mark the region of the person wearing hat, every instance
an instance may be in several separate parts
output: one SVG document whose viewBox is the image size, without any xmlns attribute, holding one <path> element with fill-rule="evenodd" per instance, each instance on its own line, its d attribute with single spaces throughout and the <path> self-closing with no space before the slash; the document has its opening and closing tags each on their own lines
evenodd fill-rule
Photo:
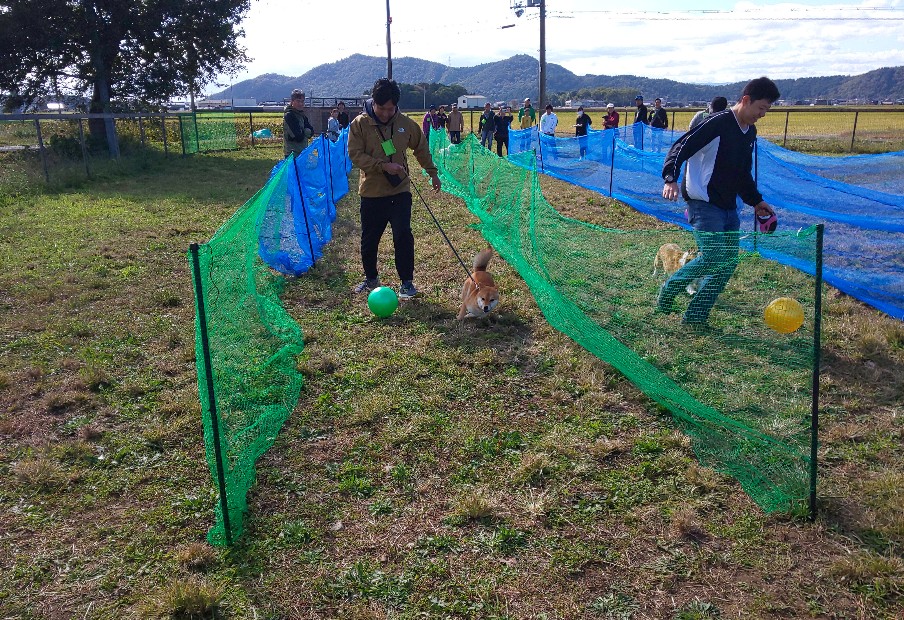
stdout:
<svg viewBox="0 0 904 620">
<path fill-rule="evenodd" d="M 717 299 L 735 270 L 739 260 L 740 222 L 737 203 L 738 197 L 753 208 L 757 218 L 769 220 L 775 217 L 774 209 L 765 201 L 752 174 L 753 156 L 757 134 L 755 123 L 763 117 L 780 96 L 777 86 L 766 76 L 749 81 L 738 101 L 729 112 L 716 114 L 677 140 L 667 154 L 662 171 L 663 184 L 662 197 L 671 201 L 677 200 L 680 192 L 687 203 L 688 221 L 693 228 L 699 254 L 670 277 L 661 288 L 657 300 L 658 311 L 662 313 L 676 313 L 675 299 L 695 279 L 702 278 L 702 284 L 692 298 L 682 319 L 684 324 L 702 324 L 706 322 Z M 679 191 L 678 179 L 685 161 L 687 168 Z"/>
<path fill-rule="evenodd" d="M 619 125 L 619 113 L 617 112 L 613 103 L 608 103 L 606 109 L 606 113 L 603 119 L 603 129 L 617 129 Z"/>
<path fill-rule="evenodd" d="M 588 138 L 587 139 L 588 127 L 593 123 L 589 115 L 585 114 L 583 107 L 581 105 L 577 111 L 577 115 L 576 122 L 574 126 L 575 130 L 575 134 L 578 138 L 580 154 L 580 158 L 583 159 L 586 154 Z"/>
<path fill-rule="evenodd" d="M 429 137 L 431 129 L 439 129 L 443 126 L 440 119 L 437 114 L 437 109 L 435 105 L 431 104 L 428 111 L 425 115 L 422 122 L 422 131 L 429 142 Z"/>
<path fill-rule="evenodd" d="M 290 103 L 284 108 L 284 125 L 283 130 L 284 158 L 293 153 L 297 156 L 306 148 L 313 133 L 313 128 L 304 110 L 305 102 L 305 92 L 295 88 L 290 95 Z"/>
<path fill-rule="evenodd" d="M 648 122 L 648 110 L 644 103 L 643 95 L 637 95 L 634 100 L 636 108 L 633 126 L 634 146 L 642 151 L 643 147 L 643 139 L 645 130 L 645 126 Z"/>
</svg>

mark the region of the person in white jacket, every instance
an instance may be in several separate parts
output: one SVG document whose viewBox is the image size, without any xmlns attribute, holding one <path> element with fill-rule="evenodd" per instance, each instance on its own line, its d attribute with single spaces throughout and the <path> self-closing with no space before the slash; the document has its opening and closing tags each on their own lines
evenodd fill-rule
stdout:
<svg viewBox="0 0 904 620">
<path fill-rule="evenodd" d="M 556 115 L 553 111 L 553 107 L 551 104 L 547 104 L 545 108 L 545 113 L 541 116 L 540 123 L 540 131 L 545 134 L 552 136 L 555 134 L 558 120 Z"/>
</svg>

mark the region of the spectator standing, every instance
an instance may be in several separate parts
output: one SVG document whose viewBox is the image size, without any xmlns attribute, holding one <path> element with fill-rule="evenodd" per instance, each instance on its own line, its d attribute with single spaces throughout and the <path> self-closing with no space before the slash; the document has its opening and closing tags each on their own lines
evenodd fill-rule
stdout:
<svg viewBox="0 0 904 620">
<path fill-rule="evenodd" d="M 722 96 L 716 96 L 711 101 L 707 108 L 707 109 L 699 111 L 691 120 L 689 126 L 689 130 L 693 129 L 711 115 L 724 110 L 727 108 L 728 103 L 726 98 Z"/>
<path fill-rule="evenodd" d="M 643 95 L 636 95 L 635 100 L 636 108 L 633 127 L 634 146 L 639 149 L 643 150 L 643 139 L 645 130 L 645 126 L 648 122 L 648 112 L 647 107 L 643 104 Z"/>
<path fill-rule="evenodd" d="M 439 121 L 440 128 L 446 129 L 447 125 L 448 118 L 445 107 L 444 105 L 440 105 L 437 114 L 436 114 Z"/>
<path fill-rule="evenodd" d="M 496 116 L 491 107 L 490 103 L 486 103 L 482 114 L 479 121 L 479 131 L 481 138 L 481 145 L 492 151 L 492 145 L 495 129 L 495 122 Z"/>
<path fill-rule="evenodd" d="M 402 299 L 409 299 L 419 294 L 413 282 L 414 266 L 414 239 L 411 227 L 412 200 L 406 152 L 410 147 L 423 170 L 431 177 L 434 190 L 438 192 L 442 187 L 423 132 L 418 130 L 417 123 L 397 110 L 401 92 L 396 82 L 387 78 L 381 78 L 375 82 L 371 98 L 365 102 L 364 111 L 350 123 L 348 149 L 351 160 L 360 170 L 359 186 L 361 227 L 361 256 L 365 279 L 354 288 L 355 293 L 365 293 L 380 285 L 377 263 L 379 241 L 389 224 L 392 229 L 396 267 L 401 283 L 398 295 Z"/>
<path fill-rule="evenodd" d="M 592 121 L 589 115 L 586 115 L 582 106 L 578 108 L 576 122 L 574 126 L 575 130 L 575 134 L 578 138 L 579 144 L 580 158 L 582 159 L 586 155 L 588 139 L 587 136 L 589 126 L 592 125 Z"/>
<path fill-rule="evenodd" d="M 654 101 L 654 109 L 650 114 L 649 118 L 650 122 L 652 139 L 652 151 L 659 152 L 661 148 L 662 138 L 663 131 L 668 128 L 668 118 L 666 110 L 662 108 L 662 101 L 658 96 Z"/>
<path fill-rule="evenodd" d="M 338 108 L 331 109 L 330 117 L 328 120 L 328 124 L 327 133 L 330 140 L 334 142 L 338 140 L 340 133 L 342 129 L 338 120 L 339 114 Z"/>
<path fill-rule="evenodd" d="M 432 129 L 439 129 L 443 127 L 442 121 L 438 115 L 436 105 L 431 104 L 428 111 L 425 115 L 422 122 L 422 129 L 423 133 L 428 140 Z"/>
<path fill-rule="evenodd" d="M 342 101 L 340 101 L 337 106 L 338 112 L 338 121 L 341 129 L 346 128 L 349 124 L 349 116 L 346 110 L 346 104 Z"/>
<path fill-rule="evenodd" d="M 296 89 L 291 92 L 290 102 L 284 109 L 283 139 L 284 143 L 284 158 L 293 153 L 297 156 L 306 148 L 313 133 L 313 128 L 304 110 L 305 102 L 305 95 L 303 91 Z"/>
<path fill-rule="evenodd" d="M 463 114 L 459 111 L 457 103 L 453 103 L 447 121 L 450 140 L 451 144 L 459 144 L 461 141 L 461 133 L 464 127 Z"/>
<path fill-rule="evenodd" d="M 495 118 L 495 128 L 494 137 L 496 141 L 497 149 L 497 155 L 501 158 L 503 155 L 502 151 L 504 145 L 507 155 L 509 152 L 509 128 L 514 119 L 511 113 L 511 109 L 506 106 L 499 106 L 499 112 Z"/>
<path fill-rule="evenodd" d="M 679 192 L 678 180 L 683 162 L 687 161 L 687 170 L 681 186 L 681 192 L 687 203 L 688 215 L 700 254 L 672 275 L 661 288 L 657 301 L 658 311 L 666 313 L 675 312 L 674 299 L 694 279 L 703 278 L 701 286 L 692 299 L 681 321 L 688 324 L 701 324 L 706 322 L 713 306 L 738 264 L 740 222 L 737 210 L 737 196 L 753 207 L 756 215 L 762 217 L 774 216 L 774 210 L 763 198 L 751 173 L 753 151 L 756 139 L 756 122 L 765 115 L 780 95 L 775 83 L 764 76 L 751 81 L 745 86 L 739 100 L 730 110 L 715 114 L 675 142 L 667 154 L 662 172 L 664 183 L 661 195 L 668 200 L 677 200 Z"/>
<path fill-rule="evenodd" d="M 524 101 L 523 107 L 519 110 L 518 115 L 519 129 L 527 129 L 536 124 L 536 110 L 532 107 L 530 98 L 526 98 Z"/>
<path fill-rule="evenodd" d="M 603 118 L 603 128 L 606 129 L 618 128 L 619 124 L 619 113 L 616 111 L 613 103 L 608 103 L 605 116 Z"/>
<path fill-rule="evenodd" d="M 558 121 L 557 116 L 553 111 L 553 107 L 550 103 L 545 106 L 545 111 L 540 120 L 540 131 L 546 135 L 550 136 L 554 136 Z"/>
</svg>

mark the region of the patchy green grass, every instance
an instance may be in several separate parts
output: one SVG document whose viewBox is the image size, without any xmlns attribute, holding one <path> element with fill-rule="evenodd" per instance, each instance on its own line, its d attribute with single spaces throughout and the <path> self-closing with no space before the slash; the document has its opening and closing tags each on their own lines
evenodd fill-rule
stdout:
<svg viewBox="0 0 904 620">
<path fill-rule="evenodd" d="M 0 616 L 21 618 L 206 617 L 239 618 L 898 618 L 902 612 L 902 531 L 904 331 L 898 323 L 830 289 L 824 324 L 821 513 L 815 523 L 762 514 L 734 481 L 697 464 L 688 442 L 656 407 L 606 365 L 548 326 L 517 273 L 498 257 L 490 266 L 504 293 L 500 310 L 482 321 L 455 322 L 462 270 L 424 210 L 416 204 L 417 281 L 427 295 L 379 321 L 349 289 L 360 278 L 356 193 L 341 202 L 334 239 L 316 268 L 287 284 L 284 303 L 303 329 L 306 349 L 297 362 L 307 381 L 297 408 L 258 467 L 243 538 L 229 549 L 212 549 L 203 542 L 217 499 L 203 453 L 194 362 L 192 290 L 185 253 L 191 241 L 203 241 L 264 183 L 274 162 L 272 151 L 244 151 L 119 165 L 97 180 L 43 186 L 23 182 L 0 195 L 0 479 Z M 555 208 L 576 219 L 630 230 L 663 226 L 597 194 L 544 177 L 543 191 Z M 458 251 L 468 258 L 484 244 L 460 200 L 431 194 L 430 203 Z M 396 286 L 389 235 L 380 251 L 383 279 Z"/>
</svg>

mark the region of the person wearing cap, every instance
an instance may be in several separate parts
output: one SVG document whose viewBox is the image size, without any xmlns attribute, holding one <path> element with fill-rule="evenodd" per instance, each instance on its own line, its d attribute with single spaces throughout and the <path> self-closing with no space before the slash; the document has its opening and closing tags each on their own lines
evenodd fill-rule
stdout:
<svg viewBox="0 0 904 620">
<path fill-rule="evenodd" d="M 492 108 L 490 103 L 485 103 L 483 112 L 479 120 L 478 130 L 481 137 L 481 145 L 491 151 L 495 129 L 495 121 L 496 115 Z"/>
<path fill-rule="evenodd" d="M 305 102 L 305 95 L 303 91 L 296 89 L 291 92 L 290 102 L 284 109 L 283 139 L 284 143 L 284 158 L 293 153 L 297 156 L 307 147 L 314 130 L 304 110 Z"/>
<path fill-rule="evenodd" d="M 726 98 L 722 96 L 715 96 L 707 107 L 707 109 L 699 111 L 691 120 L 689 126 L 689 131 L 693 129 L 711 115 L 726 110 L 728 102 Z"/>
<path fill-rule="evenodd" d="M 417 123 L 399 111 L 398 104 L 401 94 L 398 84 L 387 78 L 380 78 L 373 84 L 372 97 L 365 102 L 364 112 L 350 122 L 348 139 L 348 153 L 353 164 L 360 169 L 359 185 L 361 233 L 361 252 L 364 280 L 352 289 L 362 295 L 381 285 L 378 270 L 378 244 L 388 225 L 392 227 L 395 267 L 401 283 L 398 293 L 400 299 L 409 299 L 419 294 L 413 282 L 415 261 L 413 233 L 411 227 L 412 202 L 411 177 L 408 167 L 407 149 L 411 149 L 420 166 L 431 178 L 434 191 L 440 192 L 441 183 L 426 140 Z"/>
<path fill-rule="evenodd" d="M 450 142 L 453 144 L 459 144 L 461 141 L 461 134 L 464 127 L 463 114 L 459 111 L 457 103 L 452 103 L 451 110 L 447 120 Z"/>
<path fill-rule="evenodd" d="M 648 110 L 644 103 L 643 95 L 637 95 L 634 100 L 636 108 L 633 126 L 634 146 L 639 149 L 643 150 L 643 140 L 645 129 L 645 125 L 648 124 Z"/>
<path fill-rule="evenodd" d="M 686 133 L 673 144 L 666 157 L 662 172 L 663 184 L 662 197 L 671 201 L 677 200 L 679 192 L 678 180 L 682 165 L 687 161 L 687 169 L 681 185 L 681 192 L 687 204 L 687 213 L 699 250 L 698 256 L 673 274 L 660 289 L 657 301 L 657 311 L 664 313 L 676 312 L 675 299 L 694 279 L 702 278 L 702 284 L 692 298 L 682 319 L 685 324 L 702 324 L 707 321 L 712 308 L 738 264 L 740 222 L 737 205 L 737 197 L 752 206 L 758 218 L 774 218 L 775 211 L 763 198 L 751 173 L 756 136 L 755 123 L 764 116 L 781 94 L 775 84 L 765 76 L 751 81 L 744 87 L 740 99 L 728 112 L 715 115 Z"/>
<path fill-rule="evenodd" d="M 649 116 L 650 126 L 654 131 L 651 132 L 652 136 L 652 151 L 659 152 L 661 148 L 662 136 L 662 130 L 668 129 L 668 118 L 666 110 L 662 106 L 662 100 L 658 96 L 654 101 L 654 107 Z"/>
<path fill-rule="evenodd" d="M 429 142 L 429 137 L 431 129 L 439 129 L 443 127 L 440 119 L 437 114 L 437 109 L 435 105 L 431 104 L 428 111 L 425 115 L 422 122 L 422 129 L 423 133 Z"/>
<path fill-rule="evenodd" d="M 617 112 L 613 103 L 608 103 L 606 109 L 606 113 L 603 119 L 603 129 L 617 129 L 619 125 L 619 113 Z"/>
<path fill-rule="evenodd" d="M 577 118 L 574 126 L 575 130 L 575 135 L 578 137 L 580 156 L 582 160 L 586 156 L 588 137 L 587 139 L 588 127 L 593 123 L 589 115 L 585 114 L 583 107 L 581 105 L 577 111 Z"/>
</svg>

